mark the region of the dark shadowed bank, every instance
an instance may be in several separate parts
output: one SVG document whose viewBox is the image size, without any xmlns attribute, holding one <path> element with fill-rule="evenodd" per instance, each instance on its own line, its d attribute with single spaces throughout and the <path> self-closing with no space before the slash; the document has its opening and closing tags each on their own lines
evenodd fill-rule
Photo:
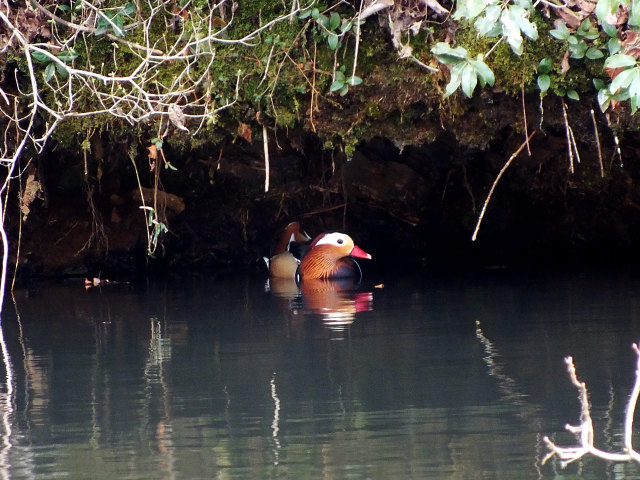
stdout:
<svg viewBox="0 0 640 480">
<path fill-rule="evenodd" d="M 341 92 L 329 90 L 335 77 L 334 46 L 319 32 L 286 21 L 273 27 L 270 41 L 250 49 L 240 45 L 220 46 L 219 61 L 211 67 L 220 85 L 234 85 L 234 72 L 242 66 L 241 101 L 215 119 L 216 123 L 197 138 L 167 123 L 160 159 L 150 149 L 158 130 L 147 122 L 132 126 L 118 118 L 64 121 L 41 153 L 31 152 L 21 160 L 22 178 L 8 204 L 7 228 L 19 276 L 69 274 L 115 278 L 136 273 L 188 269 L 257 268 L 279 230 L 291 220 L 299 220 L 311 236 L 326 230 L 344 230 L 373 255 L 376 268 L 443 268 L 578 265 L 634 266 L 639 261 L 640 223 L 640 144 L 635 117 L 624 106 L 607 118 L 599 109 L 590 80 L 594 67 L 574 69 L 552 78 L 552 84 L 575 86 L 582 99 L 575 102 L 558 94 L 541 96 L 534 79 L 540 58 L 553 54 L 559 69 L 564 53 L 558 44 L 546 44 L 516 57 L 503 44 L 489 64 L 497 74 L 494 89 L 477 89 L 470 100 L 460 93 L 441 98 L 450 73 L 443 64 L 436 76 L 414 62 L 400 59 L 387 30 L 372 18 L 363 24 L 358 73 L 364 82 Z M 449 18 L 414 38 L 414 56 L 429 64 L 432 38 L 474 39 L 465 25 L 455 27 Z M 140 196 L 151 202 L 155 185 L 159 219 L 169 230 L 159 236 L 154 256 L 147 255 L 148 231 Z M 254 9 L 241 1 L 234 26 L 238 31 L 255 29 L 282 5 Z M 484 203 L 500 170 L 534 130 L 532 139 L 506 169 L 489 201 L 476 242 L 470 241 Z M 268 137 L 269 188 L 265 193 L 264 131 Z M 269 93 L 257 96 L 263 74 L 275 85 Z M 8 69 L 23 68 L 19 58 L 8 55 L 3 60 Z M 18 88 L 9 75 L 2 80 L 5 91 Z M 346 39 L 341 59 L 354 55 Z M 344 19 L 355 13 L 347 9 L 337 10 Z M 568 125 L 576 143 L 568 141 Z M 34 38 L 47 37 L 41 30 Z"/>
</svg>

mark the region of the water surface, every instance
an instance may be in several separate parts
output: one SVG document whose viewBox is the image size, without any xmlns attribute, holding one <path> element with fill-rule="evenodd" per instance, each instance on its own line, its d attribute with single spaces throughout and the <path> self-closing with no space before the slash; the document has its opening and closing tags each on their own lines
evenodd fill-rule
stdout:
<svg viewBox="0 0 640 480">
<path fill-rule="evenodd" d="M 515 274 L 504 271 L 454 275 L 373 275 L 354 293 L 317 286 L 298 296 L 295 286 L 266 285 L 261 274 L 193 276 L 165 282 L 112 285 L 85 291 L 82 281 L 38 283 L 16 292 L 17 309 L 7 300 L 2 329 L 6 343 L 4 367 L 0 371 L 0 476 L 5 478 L 126 479 L 259 479 L 280 478 L 303 479 L 640 479 L 640 468 L 630 464 L 615 465 L 587 457 L 561 471 L 557 462 L 540 463 L 547 451 L 541 437 L 549 435 L 562 445 L 576 444 L 563 425 L 579 421 L 577 393 L 567 377 L 563 357 L 573 355 L 580 378 L 588 383 L 598 447 L 620 451 L 624 410 L 633 379 L 636 358 L 629 345 L 640 338 L 640 278 L 607 274 Z"/>
</svg>

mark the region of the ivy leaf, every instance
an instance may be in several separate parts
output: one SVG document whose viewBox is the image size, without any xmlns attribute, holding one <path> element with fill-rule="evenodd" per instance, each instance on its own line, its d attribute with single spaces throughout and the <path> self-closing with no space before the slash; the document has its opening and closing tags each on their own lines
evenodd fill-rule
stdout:
<svg viewBox="0 0 640 480">
<path fill-rule="evenodd" d="M 543 74 L 538 76 L 537 81 L 538 86 L 541 91 L 541 92 L 545 92 L 549 89 L 550 85 L 550 79 L 549 75 L 545 74 Z"/>
<path fill-rule="evenodd" d="M 33 51 L 31 54 L 33 59 L 38 62 L 41 63 L 47 63 L 52 61 L 50 57 L 49 57 L 45 54 L 39 51 Z"/>
<path fill-rule="evenodd" d="M 452 17 L 457 20 L 460 20 L 465 18 L 471 21 L 481 14 L 483 10 L 487 7 L 487 3 L 491 4 L 495 4 L 499 3 L 491 0 L 484 2 L 486 1 L 469 0 L 459 0 L 457 3 L 457 7 L 455 12 Z"/>
<path fill-rule="evenodd" d="M 466 65 L 463 63 L 458 63 L 451 71 L 451 77 L 449 83 L 447 84 L 443 98 L 446 98 L 455 92 L 461 83 L 461 74 L 462 68 Z"/>
<path fill-rule="evenodd" d="M 468 53 L 466 49 L 460 46 L 452 49 L 448 43 L 442 42 L 438 42 L 431 50 L 434 54 L 440 63 L 451 65 L 455 65 L 467 59 Z"/>
<path fill-rule="evenodd" d="M 129 15 L 130 15 L 136 11 L 136 4 L 133 2 L 128 2 L 123 9 L 124 14 L 128 16 Z"/>
<path fill-rule="evenodd" d="M 513 15 L 512 8 L 505 9 L 499 18 L 503 28 L 503 34 L 506 38 L 513 52 L 518 56 L 523 53 L 523 41 L 520 29 L 516 22 L 516 20 Z"/>
<path fill-rule="evenodd" d="M 480 80 L 482 86 L 487 85 L 493 86 L 495 82 L 495 77 L 493 72 L 482 60 L 481 54 L 477 56 L 480 57 L 476 60 L 469 60 L 470 65 L 472 66 Z"/>
<path fill-rule="evenodd" d="M 57 56 L 60 60 L 66 63 L 69 63 L 78 57 L 78 56 L 73 49 L 70 48 L 60 52 Z"/>
<path fill-rule="evenodd" d="M 68 77 L 68 73 L 67 69 L 63 66 L 57 63 L 56 64 L 56 70 L 61 79 L 65 79 Z"/>
<path fill-rule="evenodd" d="M 44 75 L 45 79 L 47 82 L 51 81 L 51 80 L 55 74 L 56 69 L 55 68 L 55 64 L 52 62 L 47 65 L 45 69 Z"/>
<path fill-rule="evenodd" d="M 618 53 L 618 54 L 613 55 L 605 60 L 604 67 L 608 69 L 622 68 L 634 66 L 637 64 L 635 58 L 629 55 L 625 54 Z"/>
<path fill-rule="evenodd" d="M 474 68 L 469 64 L 468 64 L 463 67 L 461 74 L 461 87 L 463 91 L 468 98 L 471 98 L 474 90 L 477 84 L 477 74 Z"/>
<path fill-rule="evenodd" d="M 530 22 L 528 18 L 529 11 L 519 5 L 513 5 L 508 8 L 511 16 L 518 27 L 523 34 L 530 39 L 535 41 L 538 37 L 538 33 L 536 25 Z"/>
<path fill-rule="evenodd" d="M 474 26 L 481 36 L 493 37 L 498 36 L 501 32 L 501 28 L 498 22 L 502 8 L 496 4 L 486 8 L 484 15 L 476 19 Z"/>
</svg>

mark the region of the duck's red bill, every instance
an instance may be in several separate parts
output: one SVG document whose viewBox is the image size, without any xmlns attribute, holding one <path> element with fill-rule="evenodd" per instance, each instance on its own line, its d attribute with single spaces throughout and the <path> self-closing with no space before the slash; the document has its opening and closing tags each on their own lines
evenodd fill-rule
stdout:
<svg viewBox="0 0 640 480">
<path fill-rule="evenodd" d="M 356 245 L 355 245 L 349 255 L 353 257 L 368 259 L 372 259 L 371 255 L 362 250 L 361 248 Z"/>
</svg>

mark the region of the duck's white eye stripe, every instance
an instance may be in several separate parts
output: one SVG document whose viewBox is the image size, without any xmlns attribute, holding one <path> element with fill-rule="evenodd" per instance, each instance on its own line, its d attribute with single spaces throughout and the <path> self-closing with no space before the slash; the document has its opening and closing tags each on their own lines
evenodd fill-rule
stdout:
<svg viewBox="0 0 640 480">
<path fill-rule="evenodd" d="M 337 232 L 326 234 L 326 235 L 320 239 L 317 243 L 317 245 L 325 244 L 334 245 L 340 245 L 344 244 L 345 240 L 345 235 Z"/>
</svg>

